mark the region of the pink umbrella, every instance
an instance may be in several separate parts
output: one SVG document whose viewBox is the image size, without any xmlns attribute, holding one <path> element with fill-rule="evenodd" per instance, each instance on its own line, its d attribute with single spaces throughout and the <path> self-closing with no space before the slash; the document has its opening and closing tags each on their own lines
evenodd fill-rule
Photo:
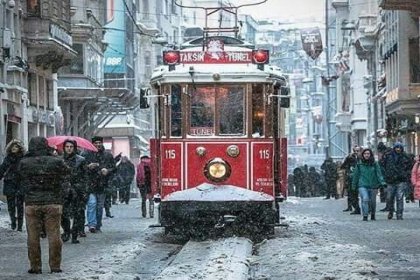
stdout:
<svg viewBox="0 0 420 280">
<path fill-rule="evenodd" d="M 60 136 L 55 136 L 49 137 L 47 138 L 49 146 L 56 146 L 59 150 L 63 150 L 63 145 L 64 141 L 68 139 L 76 141 L 78 148 L 84 149 L 97 152 L 97 148 L 88 140 L 77 136 L 66 136 L 62 135 Z"/>
</svg>

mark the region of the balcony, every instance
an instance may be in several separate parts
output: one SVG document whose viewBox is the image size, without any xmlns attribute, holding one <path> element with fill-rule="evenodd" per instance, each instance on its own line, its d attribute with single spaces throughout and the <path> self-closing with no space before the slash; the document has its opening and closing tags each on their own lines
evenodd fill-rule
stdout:
<svg viewBox="0 0 420 280">
<path fill-rule="evenodd" d="M 380 0 L 378 1 L 379 7 L 380 7 L 385 10 L 406 10 L 419 14 L 420 10 L 420 0 Z"/>
<path fill-rule="evenodd" d="M 332 2 L 332 6 L 336 9 L 341 8 L 347 8 L 349 5 L 348 0 L 333 0 Z"/>
<path fill-rule="evenodd" d="M 41 67 L 45 69 L 52 69 L 55 73 L 58 68 L 64 65 L 68 59 L 74 58 L 76 52 L 72 49 L 73 41 L 70 31 L 70 24 L 63 22 L 61 24 L 61 19 L 56 17 L 58 15 L 50 15 L 46 5 L 41 9 L 40 16 L 29 16 L 25 18 L 23 26 L 23 34 L 22 39 L 28 47 L 28 59 L 30 63 L 35 63 L 37 67 Z"/>
<path fill-rule="evenodd" d="M 339 112 L 341 113 L 337 113 L 335 117 L 336 123 L 337 128 L 342 132 L 351 132 L 352 124 L 352 116 L 350 112 Z"/>
<path fill-rule="evenodd" d="M 388 92 L 387 91 L 385 102 L 387 111 L 390 113 L 395 113 L 399 114 L 412 115 L 418 114 L 418 109 L 420 105 L 420 83 L 415 83 L 417 84 L 411 83 L 413 84 L 409 84 L 408 89 L 402 89 L 396 88 Z"/>
</svg>

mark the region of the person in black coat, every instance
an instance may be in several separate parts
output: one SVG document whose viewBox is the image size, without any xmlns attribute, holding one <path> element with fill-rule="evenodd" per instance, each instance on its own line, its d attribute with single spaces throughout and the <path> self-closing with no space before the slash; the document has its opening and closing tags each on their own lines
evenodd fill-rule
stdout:
<svg viewBox="0 0 420 280">
<path fill-rule="evenodd" d="M 104 205 L 106 196 L 106 192 L 109 188 L 109 181 L 115 171 L 115 163 L 113 155 L 105 150 L 103 143 L 103 138 L 98 136 L 92 137 L 92 142 L 98 150 L 97 152 L 88 151 L 88 152 L 82 154 L 86 160 L 88 176 L 88 191 L 89 195 L 87 207 L 87 216 L 89 231 L 93 233 L 100 231 L 102 226 L 102 221 Z"/>
<path fill-rule="evenodd" d="M 330 199 L 331 196 L 335 197 L 336 195 L 336 190 L 337 170 L 336 165 L 333 161 L 332 158 L 327 158 L 321 166 L 321 169 L 324 170 L 324 174 L 326 185 L 326 195 L 325 199 Z"/>
<path fill-rule="evenodd" d="M 0 166 L 0 180 L 4 178 L 4 184 L 3 193 L 6 197 L 7 201 L 8 211 L 10 216 L 11 226 L 12 230 L 22 231 L 24 210 L 24 196 L 21 188 L 17 180 L 17 168 L 20 161 L 23 157 L 25 153 L 25 148 L 22 142 L 19 140 L 13 139 L 6 147 L 6 156 Z"/>
<path fill-rule="evenodd" d="M 77 141 L 70 139 L 66 139 L 63 144 L 63 158 L 65 162 L 71 169 L 71 174 L 66 179 L 66 190 L 64 196 L 63 206 L 62 225 L 64 232 L 61 239 L 65 242 L 69 240 L 71 233 L 71 242 L 74 244 L 80 243 L 77 239 L 79 234 L 83 235 L 84 231 L 85 215 L 85 207 L 87 202 L 86 175 L 86 163 L 85 158 L 77 154 Z M 73 217 L 73 224 L 71 228 L 71 217 Z"/>
<path fill-rule="evenodd" d="M 125 156 L 123 156 L 117 168 L 116 176 L 118 177 L 118 180 L 120 192 L 120 202 L 123 203 L 129 204 L 130 197 L 130 193 L 131 185 L 133 181 L 135 173 L 135 167 L 133 163 Z"/>
<path fill-rule="evenodd" d="M 51 273 L 57 273 L 62 272 L 61 267 L 61 259 L 62 243 L 60 235 L 60 226 L 62 211 L 62 199 L 63 185 L 65 181 L 65 177 L 70 174 L 70 169 L 60 157 L 52 155 L 52 151 L 48 144 L 47 139 L 43 137 L 34 137 L 29 141 L 28 152 L 20 162 L 18 166 L 18 179 L 24 191 L 25 199 L 25 213 L 27 233 L 28 254 L 30 265 L 29 273 L 36 274 L 42 273 L 41 253 L 40 238 L 42 227 L 45 227 L 49 245 L 49 262 Z"/>
<path fill-rule="evenodd" d="M 354 214 L 358 215 L 362 213 L 359 204 L 359 196 L 358 189 L 352 189 L 352 178 L 354 170 L 356 166 L 360 159 L 361 147 L 356 146 L 353 148 L 353 152 L 346 157 L 340 168 L 346 171 L 345 187 L 347 190 L 348 194 L 347 203 L 348 205 L 347 209 L 344 209 L 343 212 L 354 211 L 349 214 Z"/>
</svg>

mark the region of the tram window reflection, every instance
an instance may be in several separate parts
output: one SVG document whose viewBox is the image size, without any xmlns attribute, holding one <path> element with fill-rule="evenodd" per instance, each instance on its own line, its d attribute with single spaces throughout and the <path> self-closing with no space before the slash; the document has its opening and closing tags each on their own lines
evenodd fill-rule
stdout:
<svg viewBox="0 0 420 280">
<path fill-rule="evenodd" d="M 191 100 L 190 129 L 189 134 L 199 136 L 206 135 L 214 135 L 214 128 L 215 96 L 215 91 L 213 87 L 201 87 L 193 90 L 191 96 Z"/>
<path fill-rule="evenodd" d="M 219 117 L 220 135 L 244 135 L 244 120 L 245 116 L 244 111 L 244 87 L 225 87 L 223 88 L 219 88 L 218 93 L 217 105 Z"/>
<path fill-rule="evenodd" d="M 263 137 L 264 135 L 264 115 L 265 117 L 264 106 L 263 85 L 259 84 L 260 85 L 254 85 L 252 91 L 252 137 Z"/>
<path fill-rule="evenodd" d="M 178 85 L 173 85 L 171 88 L 171 136 L 178 137 L 182 135 L 182 118 L 181 87 Z"/>
</svg>

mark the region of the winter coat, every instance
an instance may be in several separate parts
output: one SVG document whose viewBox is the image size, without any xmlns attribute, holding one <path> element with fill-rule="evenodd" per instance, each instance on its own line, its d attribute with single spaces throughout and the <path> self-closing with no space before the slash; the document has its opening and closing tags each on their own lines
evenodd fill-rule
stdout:
<svg viewBox="0 0 420 280">
<path fill-rule="evenodd" d="M 87 169 L 88 174 L 89 178 L 88 183 L 88 192 L 91 193 L 102 194 L 108 191 L 109 186 L 109 182 L 112 178 L 115 171 L 115 162 L 113 157 L 111 153 L 105 151 L 103 147 L 98 152 L 94 152 L 88 151 L 81 155 L 85 157 L 87 166 L 91 163 L 97 163 L 100 165 L 93 169 Z M 108 175 L 103 175 L 100 171 L 105 167 L 108 171 Z"/>
<path fill-rule="evenodd" d="M 325 179 L 327 182 L 334 182 L 335 184 L 338 175 L 337 174 L 337 169 L 336 165 L 331 158 L 327 158 L 321 166 L 321 169 L 325 171 L 324 175 Z"/>
<path fill-rule="evenodd" d="M 18 182 L 18 172 L 17 168 L 20 161 L 23 157 L 25 152 L 25 149 L 22 142 L 18 140 L 11 140 L 6 147 L 6 156 L 0 166 L 0 180 L 4 179 L 3 195 L 10 196 L 22 194 L 22 190 Z M 20 149 L 18 153 L 12 153 L 11 150 L 14 145 L 17 145 Z"/>
<path fill-rule="evenodd" d="M 383 170 L 386 183 L 391 184 L 395 184 L 403 182 L 409 182 L 411 175 L 412 161 L 408 155 L 404 151 L 402 145 L 397 143 L 394 146 L 392 151 L 387 153 L 383 156 L 382 163 Z M 399 154 L 394 150 L 398 147 L 402 148 Z"/>
<path fill-rule="evenodd" d="M 122 162 L 118 165 L 116 173 L 119 178 L 118 179 L 120 185 L 122 186 L 126 186 L 131 185 L 132 182 L 134 178 L 135 172 L 135 165 L 128 160 L 126 162 Z"/>
<path fill-rule="evenodd" d="M 362 161 L 355 167 L 352 179 L 352 189 L 356 189 L 362 187 L 370 189 L 377 188 L 381 186 L 386 184 L 382 174 L 380 166 L 377 162 L 371 163 L 367 163 Z"/>
<path fill-rule="evenodd" d="M 414 188 L 414 198 L 420 200 L 420 161 L 417 161 L 414 165 L 411 171 L 411 182 Z"/>
<path fill-rule="evenodd" d="M 144 159 L 143 157 L 137 167 L 137 171 L 136 180 L 137 186 L 140 190 L 141 192 L 150 193 L 151 193 L 151 173 L 150 175 L 151 169 L 151 163 L 150 158 L 145 157 Z"/>
<path fill-rule="evenodd" d="M 87 171 L 86 162 L 85 158 L 81 156 L 74 152 L 75 153 L 69 154 L 64 154 L 63 157 L 64 161 L 71 169 L 70 175 L 66 178 L 69 182 L 70 186 L 76 193 L 78 197 L 85 197 L 87 194 L 87 174 L 86 176 Z M 70 141 L 74 146 L 77 151 L 77 145 L 76 141 Z"/>
<path fill-rule="evenodd" d="M 37 205 L 62 204 L 62 184 L 64 183 L 65 177 L 70 174 L 70 169 L 61 158 L 52 155 L 51 150 L 48 146 L 47 140 L 43 137 L 33 137 L 29 143 L 28 152 L 20 162 L 18 166 L 18 179 L 24 191 L 26 205 Z"/>
</svg>

